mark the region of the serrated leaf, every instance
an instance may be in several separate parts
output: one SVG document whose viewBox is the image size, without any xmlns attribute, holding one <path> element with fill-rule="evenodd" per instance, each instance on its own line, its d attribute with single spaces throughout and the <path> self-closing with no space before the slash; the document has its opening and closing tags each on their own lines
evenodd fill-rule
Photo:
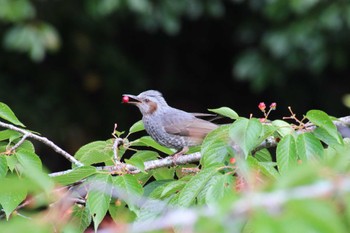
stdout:
<svg viewBox="0 0 350 233">
<path fill-rule="evenodd" d="M 105 141 L 97 141 L 89 143 L 83 146 L 75 153 L 74 157 L 81 162 L 86 165 L 88 165 L 109 161 L 111 160 L 113 156 L 112 145 Z"/>
<path fill-rule="evenodd" d="M 201 189 L 196 198 L 196 205 L 199 206 L 210 204 L 206 202 L 208 201 L 207 200 L 206 197 L 208 192 L 210 188 L 211 187 L 215 185 L 217 175 L 218 176 L 222 174 L 216 173 L 208 180 L 208 181 L 205 186 Z"/>
<path fill-rule="evenodd" d="M 329 116 L 324 112 L 320 110 L 311 110 L 307 112 L 306 117 L 314 124 L 319 127 L 323 129 L 340 144 L 342 143 L 342 140 L 340 135 L 336 127 Z"/>
<path fill-rule="evenodd" d="M 148 146 L 158 150 L 169 155 L 175 153 L 172 150 L 166 147 L 162 146 L 156 142 L 149 136 L 144 136 L 132 142 L 131 142 L 133 146 Z"/>
<path fill-rule="evenodd" d="M 263 162 L 270 162 L 272 161 L 272 157 L 268 149 L 264 148 L 264 149 L 257 151 L 254 155 L 254 156 L 258 161 Z"/>
<path fill-rule="evenodd" d="M 233 195 L 233 191 L 232 187 L 233 177 L 229 175 L 216 175 L 218 176 L 214 176 L 211 180 L 212 185 L 208 185 L 208 189 L 205 195 L 206 204 L 207 203 L 216 203 L 221 200 L 227 195 Z"/>
<path fill-rule="evenodd" d="M 324 128 L 318 127 L 312 132 L 315 137 L 322 141 L 326 144 L 330 146 L 338 146 L 339 144 L 338 140 L 329 134 Z"/>
<path fill-rule="evenodd" d="M 15 191 L 17 192 L 11 191 L 9 191 L 5 193 L 1 192 L 0 195 L 0 204 L 2 207 L 2 208 L 6 215 L 7 220 L 8 220 L 10 215 L 22 201 L 26 198 L 27 192 L 25 188 L 24 188 L 20 190 Z"/>
<path fill-rule="evenodd" d="M 79 230 L 79 232 L 83 233 L 87 228 L 90 224 L 92 219 L 88 208 L 85 206 L 83 206 L 75 204 L 73 207 L 71 216 L 71 222 L 77 226 L 78 226 Z"/>
<path fill-rule="evenodd" d="M 295 139 L 292 135 L 287 135 L 281 139 L 277 146 L 276 155 L 277 165 L 280 173 L 282 174 L 289 170 L 289 169 L 297 164 L 296 144 Z"/>
<path fill-rule="evenodd" d="M 144 121 L 140 120 L 138 121 L 131 126 L 129 130 L 129 134 L 135 133 L 141 131 L 145 129 L 144 126 L 143 122 Z"/>
<path fill-rule="evenodd" d="M 294 134 L 295 131 L 294 130 L 289 123 L 286 122 L 282 120 L 276 120 L 272 121 L 272 126 L 273 124 L 276 128 L 277 126 L 277 131 L 281 137 L 283 137 L 287 135 Z"/>
<path fill-rule="evenodd" d="M 144 190 L 144 196 L 149 197 L 151 197 L 151 195 L 155 189 L 156 189 L 160 186 L 162 186 L 170 182 L 172 182 L 172 180 L 156 180 L 154 181 L 149 183 L 145 185 Z"/>
<path fill-rule="evenodd" d="M 304 161 L 315 159 L 317 159 L 323 157 L 324 149 L 320 141 L 312 134 L 307 132 L 308 133 L 303 133 L 298 135 L 296 142 L 297 153 L 300 159 Z"/>
<path fill-rule="evenodd" d="M 187 182 L 185 181 L 179 180 L 175 180 L 177 181 L 170 182 L 165 186 L 161 193 L 160 197 L 162 198 L 170 196 L 170 195 L 179 191 L 185 186 Z"/>
<path fill-rule="evenodd" d="M 127 197 L 129 198 L 124 200 L 128 205 L 131 211 L 136 211 L 137 209 L 135 204 L 135 198 L 139 198 L 143 193 L 143 189 L 141 185 L 135 177 L 135 176 L 128 174 L 120 176 L 114 177 L 113 176 L 113 180 L 114 188 L 119 189 L 120 192 Z"/>
<path fill-rule="evenodd" d="M 5 104 L 1 102 L 0 103 L 0 118 L 2 118 L 8 121 L 13 124 L 23 127 L 25 127 L 18 119 L 10 108 Z"/>
<path fill-rule="evenodd" d="M 18 166 L 19 171 L 22 173 L 32 181 L 34 185 L 37 185 L 38 187 L 46 192 L 50 192 L 54 186 L 53 182 L 48 175 L 42 171 L 42 164 L 40 159 L 39 156 L 32 152 L 27 150 L 21 149 L 17 151 L 16 152 L 16 157 L 20 165 L 21 166 Z"/>
<path fill-rule="evenodd" d="M 258 145 L 259 145 L 261 140 L 261 136 L 263 132 L 263 128 L 262 125 L 258 119 L 252 118 L 254 119 L 238 118 L 231 126 L 229 130 L 229 135 L 233 142 L 241 148 L 246 158 L 248 156 L 251 151 L 252 150 Z"/>
<path fill-rule="evenodd" d="M 206 168 L 208 169 L 204 169 L 196 175 L 192 177 L 190 181 L 186 184 L 182 191 L 180 192 L 177 204 L 180 206 L 187 207 L 194 203 L 197 196 L 206 185 L 210 179 L 214 176 L 215 173 L 217 173 L 217 169 L 215 168 Z"/>
<path fill-rule="evenodd" d="M 116 186 L 124 189 L 127 193 L 135 195 L 142 195 L 143 191 L 143 189 L 136 178 L 132 175 L 128 174 L 120 176 L 114 177 L 113 178 L 113 182 Z"/>
<path fill-rule="evenodd" d="M 62 185 L 66 185 L 74 183 L 83 179 L 91 175 L 96 173 L 96 168 L 91 166 L 84 166 L 80 167 L 77 167 L 68 173 L 63 174 L 58 176 L 52 177 L 54 181 L 59 183 Z"/>
<path fill-rule="evenodd" d="M 207 135 L 202 144 L 201 149 L 201 155 L 202 153 L 201 161 L 201 165 L 204 167 L 208 167 L 215 164 L 220 164 L 224 162 L 227 155 L 231 149 L 229 145 L 228 144 L 229 140 L 228 131 L 230 126 L 228 125 L 224 125 L 214 130 Z"/>
<path fill-rule="evenodd" d="M 146 172 L 145 171 L 144 161 L 140 158 L 136 157 L 134 157 L 130 159 L 125 159 L 125 161 L 126 163 L 134 166 L 141 170 L 142 172 Z"/>
<path fill-rule="evenodd" d="M 37 155 L 31 151 L 22 149 L 21 149 L 17 151 L 16 152 L 16 156 L 18 160 L 18 162 L 22 165 L 24 170 L 26 170 L 28 165 L 31 169 L 35 169 L 41 171 L 42 169 L 42 164 L 40 159 L 38 155 Z"/>
<path fill-rule="evenodd" d="M 235 111 L 228 107 L 219 107 L 221 108 L 212 109 L 208 109 L 209 111 L 219 114 L 219 115 L 227 117 L 231 119 L 237 119 L 239 117 L 237 113 Z"/>
<path fill-rule="evenodd" d="M 95 233 L 97 230 L 99 225 L 105 216 L 108 210 L 111 197 L 112 186 L 111 185 L 111 176 L 107 174 L 99 174 L 95 176 L 89 181 L 91 182 L 90 189 L 88 193 L 87 203 L 86 203 L 90 211 L 94 224 Z"/>
<path fill-rule="evenodd" d="M 254 169 L 255 170 L 260 172 L 267 177 L 275 179 L 275 178 L 279 177 L 279 174 L 275 167 L 276 165 L 276 163 L 272 162 L 259 162 L 256 158 L 252 156 L 248 156 L 247 161 L 247 165 L 248 163 L 249 167 Z"/>
<path fill-rule="evenodd" d="M 8 169 L 7 160 L 4 155 L 0 155 L 0 178 L 2 178 L 6 176 Z"/>
<path fill-rule="evenodd" d="M 12 156 L 7 156 L 5 157 L 7 162 L 8 167 L 11 172 L 13 171 L 18 163 L 18 161 L 15 155 L 10 155 Z"/>
</svg>

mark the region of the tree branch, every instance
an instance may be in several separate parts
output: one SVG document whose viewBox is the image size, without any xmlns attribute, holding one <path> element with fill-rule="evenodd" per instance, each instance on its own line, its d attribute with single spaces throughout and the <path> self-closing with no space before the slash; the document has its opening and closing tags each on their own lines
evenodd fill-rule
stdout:
<svg viewBox="0 0 350 233">
<path fill-rule="evenodd" d="M 23 129 L 10 124 L 5 123 L 0 121 L 0 127 L 6 128 L 23 134 L 24 135 L 22 139 L 24 142 L 23 138 L 31 138 L 33 139 L 41 142 L 52 148 L 53 150 L 59 154 L 63 155 L 64 157 L 72 163 L 73 163 L 77 166 L 83 166 L 83 164 L 77 160 L 71 155 L 70 154 L 59 147 L 51 141 L 45 137 L 42 137 Z"/>
</svg>

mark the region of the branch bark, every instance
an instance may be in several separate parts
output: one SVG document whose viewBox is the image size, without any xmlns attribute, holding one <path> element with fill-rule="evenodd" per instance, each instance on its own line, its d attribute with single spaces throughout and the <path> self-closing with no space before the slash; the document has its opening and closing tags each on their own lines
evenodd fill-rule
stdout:
<svg viewBox="0 0 350 233">
<path fill-rule="evenodd" d="M 10 124 L 5 123 L 0 121 L 0 127 L 6 128 L 20 133 L 24 135 L 22 139 L 25 138 L 31 138 L 40 142 L 52 148 L 54 151 L 63 156 L 68 160 L 73 163 L 77 166 L 83 166 L 83 164 L 77 160 L 71 155 L 67 152 L 62 149 L 54 143 L 45 137 L 42 137 L 26 130 L 15 126 Z"/>
</svg>

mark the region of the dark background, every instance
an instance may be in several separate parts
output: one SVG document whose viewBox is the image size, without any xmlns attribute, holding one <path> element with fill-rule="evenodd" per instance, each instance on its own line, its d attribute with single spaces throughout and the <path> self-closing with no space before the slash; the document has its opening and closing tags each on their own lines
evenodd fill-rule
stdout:
<svg viewBox="0 0 350 233">
<path fill-rule="evenodd" d="M 268 105 L 272 102 L 277 102 L 277 110 L 272 113 L 271 119 L 289 116 L 287 107 L 291 106 L 300 119 L 309 109 L 321 109 L 334 116 L 348 115 L 349 109 L 343 102 L 349 92 L 350 24 L 350 3 L 341 0 L 325 1 L 266 1 L 262 0 L 232 1 L 208 0 L 204 1 L 168 0 L 159 1 L 133 0 L 30 1 L 26 0 L 16 1 L 7 0 L 0 15 L 0 38 L 3 42 L 0 48 L 0 101 L 9 105 L 21 121 L 30 129 L 41 133 L 72 154 L 81 146 L 92 141 L 109 139 L 115 122 L 120 131 L 126 130 L 142 116 L 136 108 L 120 104 L 123 93 L 136 94 L 149 89 L 155 89 L 161 91 L 171 106 L 194 112 L 206 112 L 208 108 L 229 106 L 242 116 L 262 116 L 256 105 L 263 100 Z M 65 160 L 43 145 L 36 144 L 38 152 L 51 171 L 59 170 L 70 165 Z"/>
</svg>

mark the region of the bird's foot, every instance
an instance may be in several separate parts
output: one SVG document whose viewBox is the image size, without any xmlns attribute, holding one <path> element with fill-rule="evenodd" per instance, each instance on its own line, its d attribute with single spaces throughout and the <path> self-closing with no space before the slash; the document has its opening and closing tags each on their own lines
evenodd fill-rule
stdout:
<svg viewBox="0 0 350 233">
<path fill-rule="evenodd" d="M 186 146 L 182 148 L 183 149 L 177 151 L 177 152 L 172 155 L 172 157 L 174 165 L 177 165 L 176 160 L 177 162 L 178 157 L 182 156 L 183 155 L 188 152 L 189 148 Z"/>
</svg>

